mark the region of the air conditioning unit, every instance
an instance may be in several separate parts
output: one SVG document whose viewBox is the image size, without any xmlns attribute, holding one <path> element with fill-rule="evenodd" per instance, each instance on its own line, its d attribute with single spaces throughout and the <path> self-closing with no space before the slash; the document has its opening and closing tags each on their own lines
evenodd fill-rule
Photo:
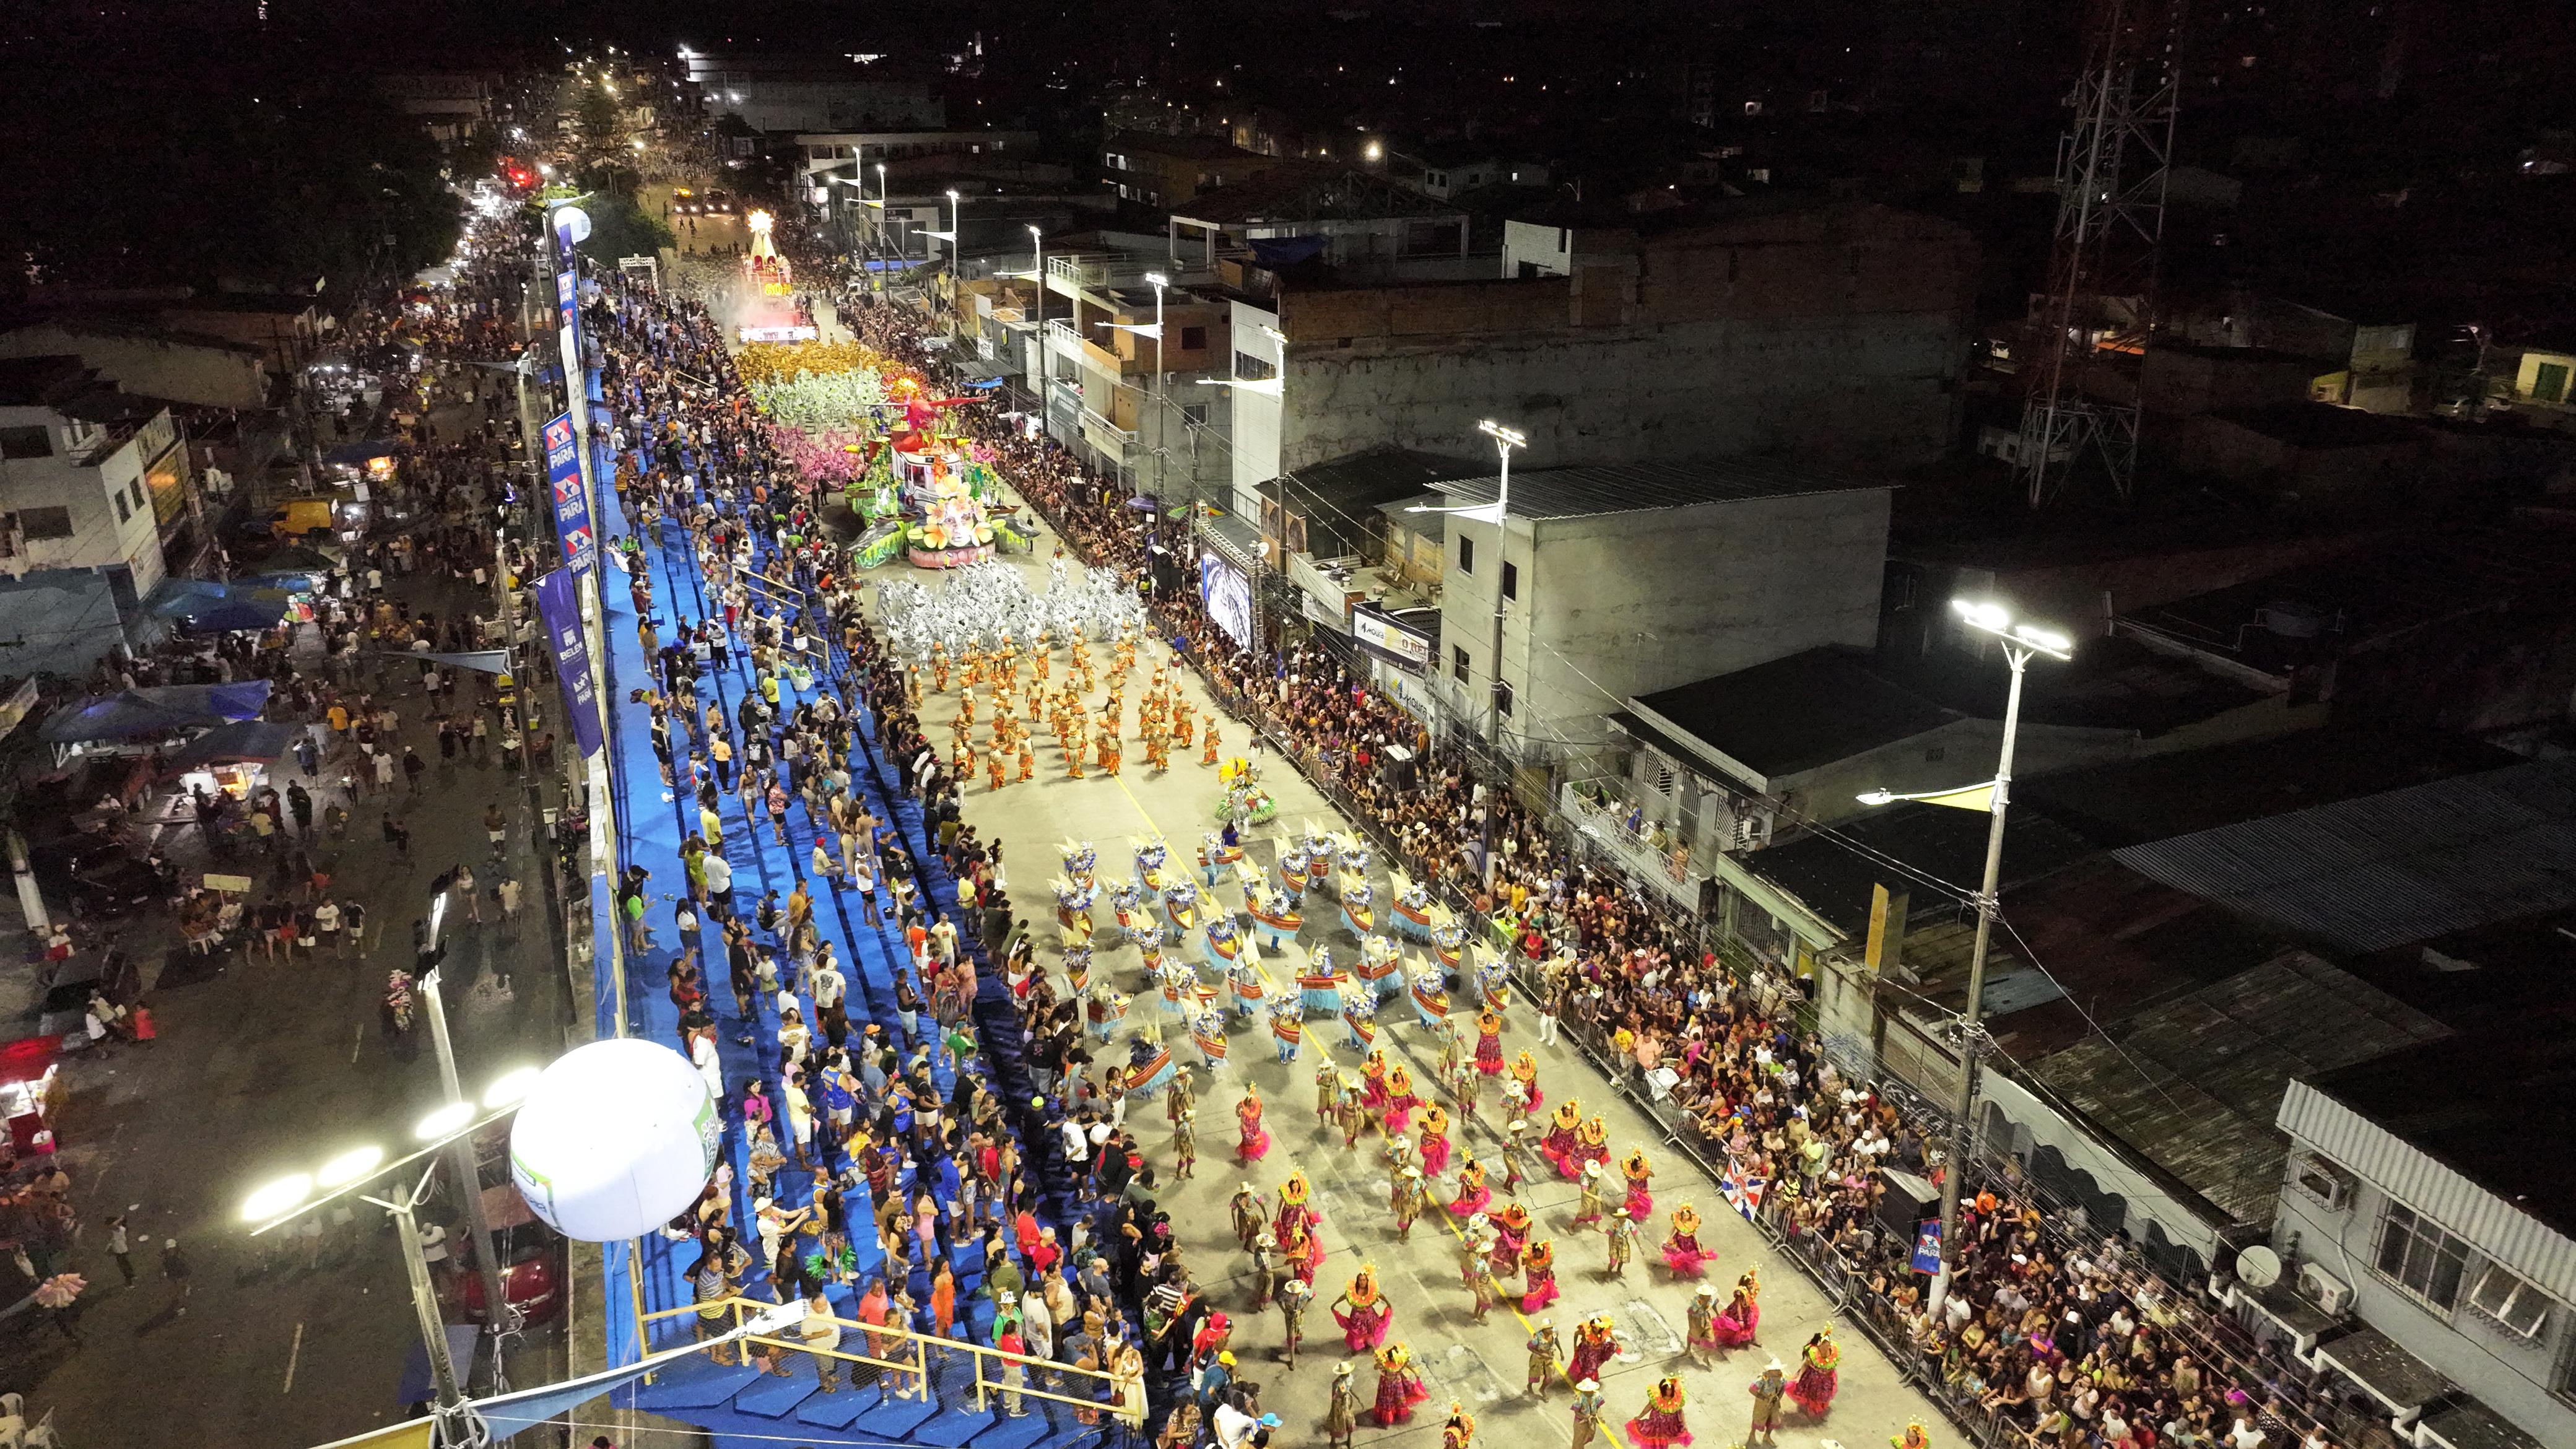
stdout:
<svg viewBox="0 0 2576 1449">
<path fill-rule="evenodd" d="M 2299 1273 L 2299 1282 L 2302 1293 L 2322 1311 L 2331 1315 L 2340 1315 L 2349 1309 L 2353 1293 L 2351 1286 L 2321 1270 L 2314 1263 L 2302 1264 Z"/>
</svg>

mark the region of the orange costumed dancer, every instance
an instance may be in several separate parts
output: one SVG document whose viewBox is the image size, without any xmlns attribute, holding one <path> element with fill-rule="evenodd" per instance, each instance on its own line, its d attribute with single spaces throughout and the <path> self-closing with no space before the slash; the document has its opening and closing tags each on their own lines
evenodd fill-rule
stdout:
<svg viewBox="0 0 2576 1449">
<path fill-rule="evenodd" d="M 1505 1069 L 1501 1038 L 1504 1022 L 1503 1017 L 1497 1012 L 1488 1008 L 1480 1012 L 1478 1019 L 1479 1040 L 1475 1052 L 1475 1062 L 1478 1072 L 1488 1076 L 1500 1076 Z"/>
<path fill-rule="evenodd" d="M 1825 1417 L 1838 1390 L 1839 1347 L 1833 1340 L 1830 1327 L 1816 1332 L 1803 1348 L 1801 1369 L 1789 1388 L 1789 1395 L 1807 1415 L 1818 1420 Z"/>
<path fill-rule="evenodd" d="M 1238 1158 L 1246 1162 L 1259 1160 L 1268 1150 L 1270 1138 L 1263 1125 L 1263 1106 L 1257 1088 L 1248 1086 L 1236 1109 L 1240 1130 Z"/>
<path fill-rule="evenodd" d="M 1348 1350 L 1355 1353 L 1374 1349 L 1384 1342 L 1391 1324 L 1392 1310 L 1377 1282 L 1373 1266 L 1364 1265 L 1332 1307 L 1332 1316 L 1343 1330 Z"/>
<path fill-rule="evenodd" d="M 1651 1168 L 1642 1147 L 1634 1150 L 1622 1161 L 1622 1170 L 1627 1186 L 1625 1204 L 1631 1221 L 1645 1221 L 1650 1218 L 1653 1202 L 1648 1186 L 1651 1178 Z"/>
<path fill-rule="evenodd" d="M 1551 1240 L 1540 1239 L 1530 1243 L 1523 1254 L 1522 1263 L 1525 1284 L 1521 1307 L 1523 1313 L 1536 1313 L 1554 1301 L 1560 1294 L 1553 1267 L 1553 1249 Z"/>
<path fill-rule="evenodd" d="M 1558 1106 L 1542 1142 L 1541 1152 L 1557 1169 L 1563 1178 L 1573 1181 L 1581 1176 L 1583 1160 L 1577 1153 L 1580 1142 L 1581 1113 L 1577 1099 L 1570 1098 Z"/>
<path fill-rule="evenodd" d="M 1510 1069 L 1510 1078 L 1522 1086 L 1526 1099 L 1523 1111 L 1526 1115 L 1535 1115 L 1543 1107 L 1544 1095 L 1537 1083 L 1537 1065 L 1533 1054 L 1525 1049 L 1516 1056 Z"/>
<path fill-rule="evenodd" d="M 1669 1267 L 1680 1276 L 1697 1278 L 1708 1256 L 1700 1246 L 1696 1234 L 1701 1221 L 1694 1207 L 1686 1202 L 1676 1209 L 1672 1216 L 1673 1230 L 1661 1250 Z"/>
<path fill-rule="evenodd" d="M 1397 1343 L 1378 1350 L 1376 1356 L 1379 1378 L 1372 1416 L 1382 1428 L 1410 1420 L 1415 1405 L 1428 1398 L 1428 1390 L 1423 1385 L 1419 1373 L 1411 1368 L 1409 1351 L 1403 1343 Z"/>
<path fill-rule="evenodd" d="M 1426 1177 L 1437 1177 L 1446 1171 L 1451 1156 L 1450 1119 L 1445 1109 L 1435 1103 L 1425 1106 L 1419 1123 L 1421 1168 Z"/>
</svg>

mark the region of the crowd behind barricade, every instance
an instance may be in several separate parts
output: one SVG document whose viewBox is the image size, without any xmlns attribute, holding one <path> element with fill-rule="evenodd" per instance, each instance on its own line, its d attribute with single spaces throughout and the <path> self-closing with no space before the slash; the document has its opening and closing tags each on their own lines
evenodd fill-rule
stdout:
<svg viewBox="0 0 2576 1449">
<path fill-rule="evenodd" d="M 1911 1259 L 1914 1243 L 1882 1222 L 1888 1168 L 1940 1181 L 1945 1123 L 1906 1092 L 1843 1078 L 1799 1019 L 1797 984 L 1723 963 L 1691 923 L 1670 918 L 1616 870 L 1574 858 L 1516 795 L 1480 781 L 1476 762 L 1310 645 L 1243 650 L 1186 595 L 1157 601 L 1156 615 L 1230 708 L 1253 723 L 1400 859 L 1521 962 L 1543 1001 L 1543 1040 L 1563 1021 L 1611 1073 L 1670 1121 L 1714 1174 L 1735 1185 L 1759 1223 L 1849 1303 L 1887 1349 L 1987 1443 L 2124 1446 L 2228 1444 L 2234 1449 L 2323 1449 L 2322 1406 L 2225 1316 L 2163 1278 L 2116 1234 L 2092 1231 L 2004 1161 L 1977 1165 L 1961 1226 L 1965 1247 L 1952 1294 L 1936 1314 Z M 1001 454 L 1006 479 L 1088 560 L 1136 579 L 1145 559 L 1146 529 L 1114 483 L 1090 475 L 1066 450 L 999 417 L 969 414 L 968 427 Z M 837 289 L 829 298 L 858 339 L 925 372 L 935 365 L 912 313 Z M 1411 784 L 1398 788 L 1377 765 L 1390 743 L 1404 746 L 1417 761 Z"/>
</svg>

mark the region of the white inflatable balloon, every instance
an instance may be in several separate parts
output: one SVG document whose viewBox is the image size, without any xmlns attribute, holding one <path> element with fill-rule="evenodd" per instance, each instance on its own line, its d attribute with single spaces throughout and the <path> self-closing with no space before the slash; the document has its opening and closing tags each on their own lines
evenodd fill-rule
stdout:
<svg viewBox="0 0 2576 1449">
<path fill-rule="evenodd" d="M 546 1067 L 518 1112 L 511 1136 L 510 1163 L 513 1178 L 533 1214 L 573 1240 L 601 1242 L 627 1239 L 657 1230 L 696 1201 L 717 1164 L 721 1127 L 719 1109 L 691 1062 L 666 1045 L 637 1039 L 609 1039 L 579 1047 Z"/>
</svg>

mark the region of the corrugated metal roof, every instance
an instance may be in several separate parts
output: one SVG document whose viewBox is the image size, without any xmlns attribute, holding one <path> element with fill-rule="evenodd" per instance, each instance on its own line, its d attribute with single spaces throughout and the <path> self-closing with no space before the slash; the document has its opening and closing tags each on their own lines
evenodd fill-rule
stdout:
<svg viewBox="0 0 2576 1449">
<path fill-rule="evenodd" d="M 2137 872 L 2285 931 L 2358 954 L 2576 904 L 2576 757 L 2461 776 L 2123 849 L 2114 856 Z"/>
<path fill-rule="evenodd" d="M 1891 482 L 1856 477 L 1759 458 L 1722 458 L 1702 461 L 1586 465 L 1516 471 L 1511 478 L 1510 513 L 1516 518 L 1547 520 L 1897 486 Z M 1489 476 L 1440 482 L 1432 486 L 1470 506 L 1493 503 L 1499 491 L 1499 477 Z"/>
<path fill-rule="evenodd" d="M 2491 1258 L 2564 1302 L 2576 1302 L 2576 1242 L 2305 1081 L 2288 1086 L 2277 1121 L 2280 1127 L 2340 1166 L 2364 1178 L 2392 1198 L 2429 1217 Z M 2510 1122 L 2498 1122 L 2495 1131 L 2508 1139 L 2513 1131 Z"/>
</svg>

